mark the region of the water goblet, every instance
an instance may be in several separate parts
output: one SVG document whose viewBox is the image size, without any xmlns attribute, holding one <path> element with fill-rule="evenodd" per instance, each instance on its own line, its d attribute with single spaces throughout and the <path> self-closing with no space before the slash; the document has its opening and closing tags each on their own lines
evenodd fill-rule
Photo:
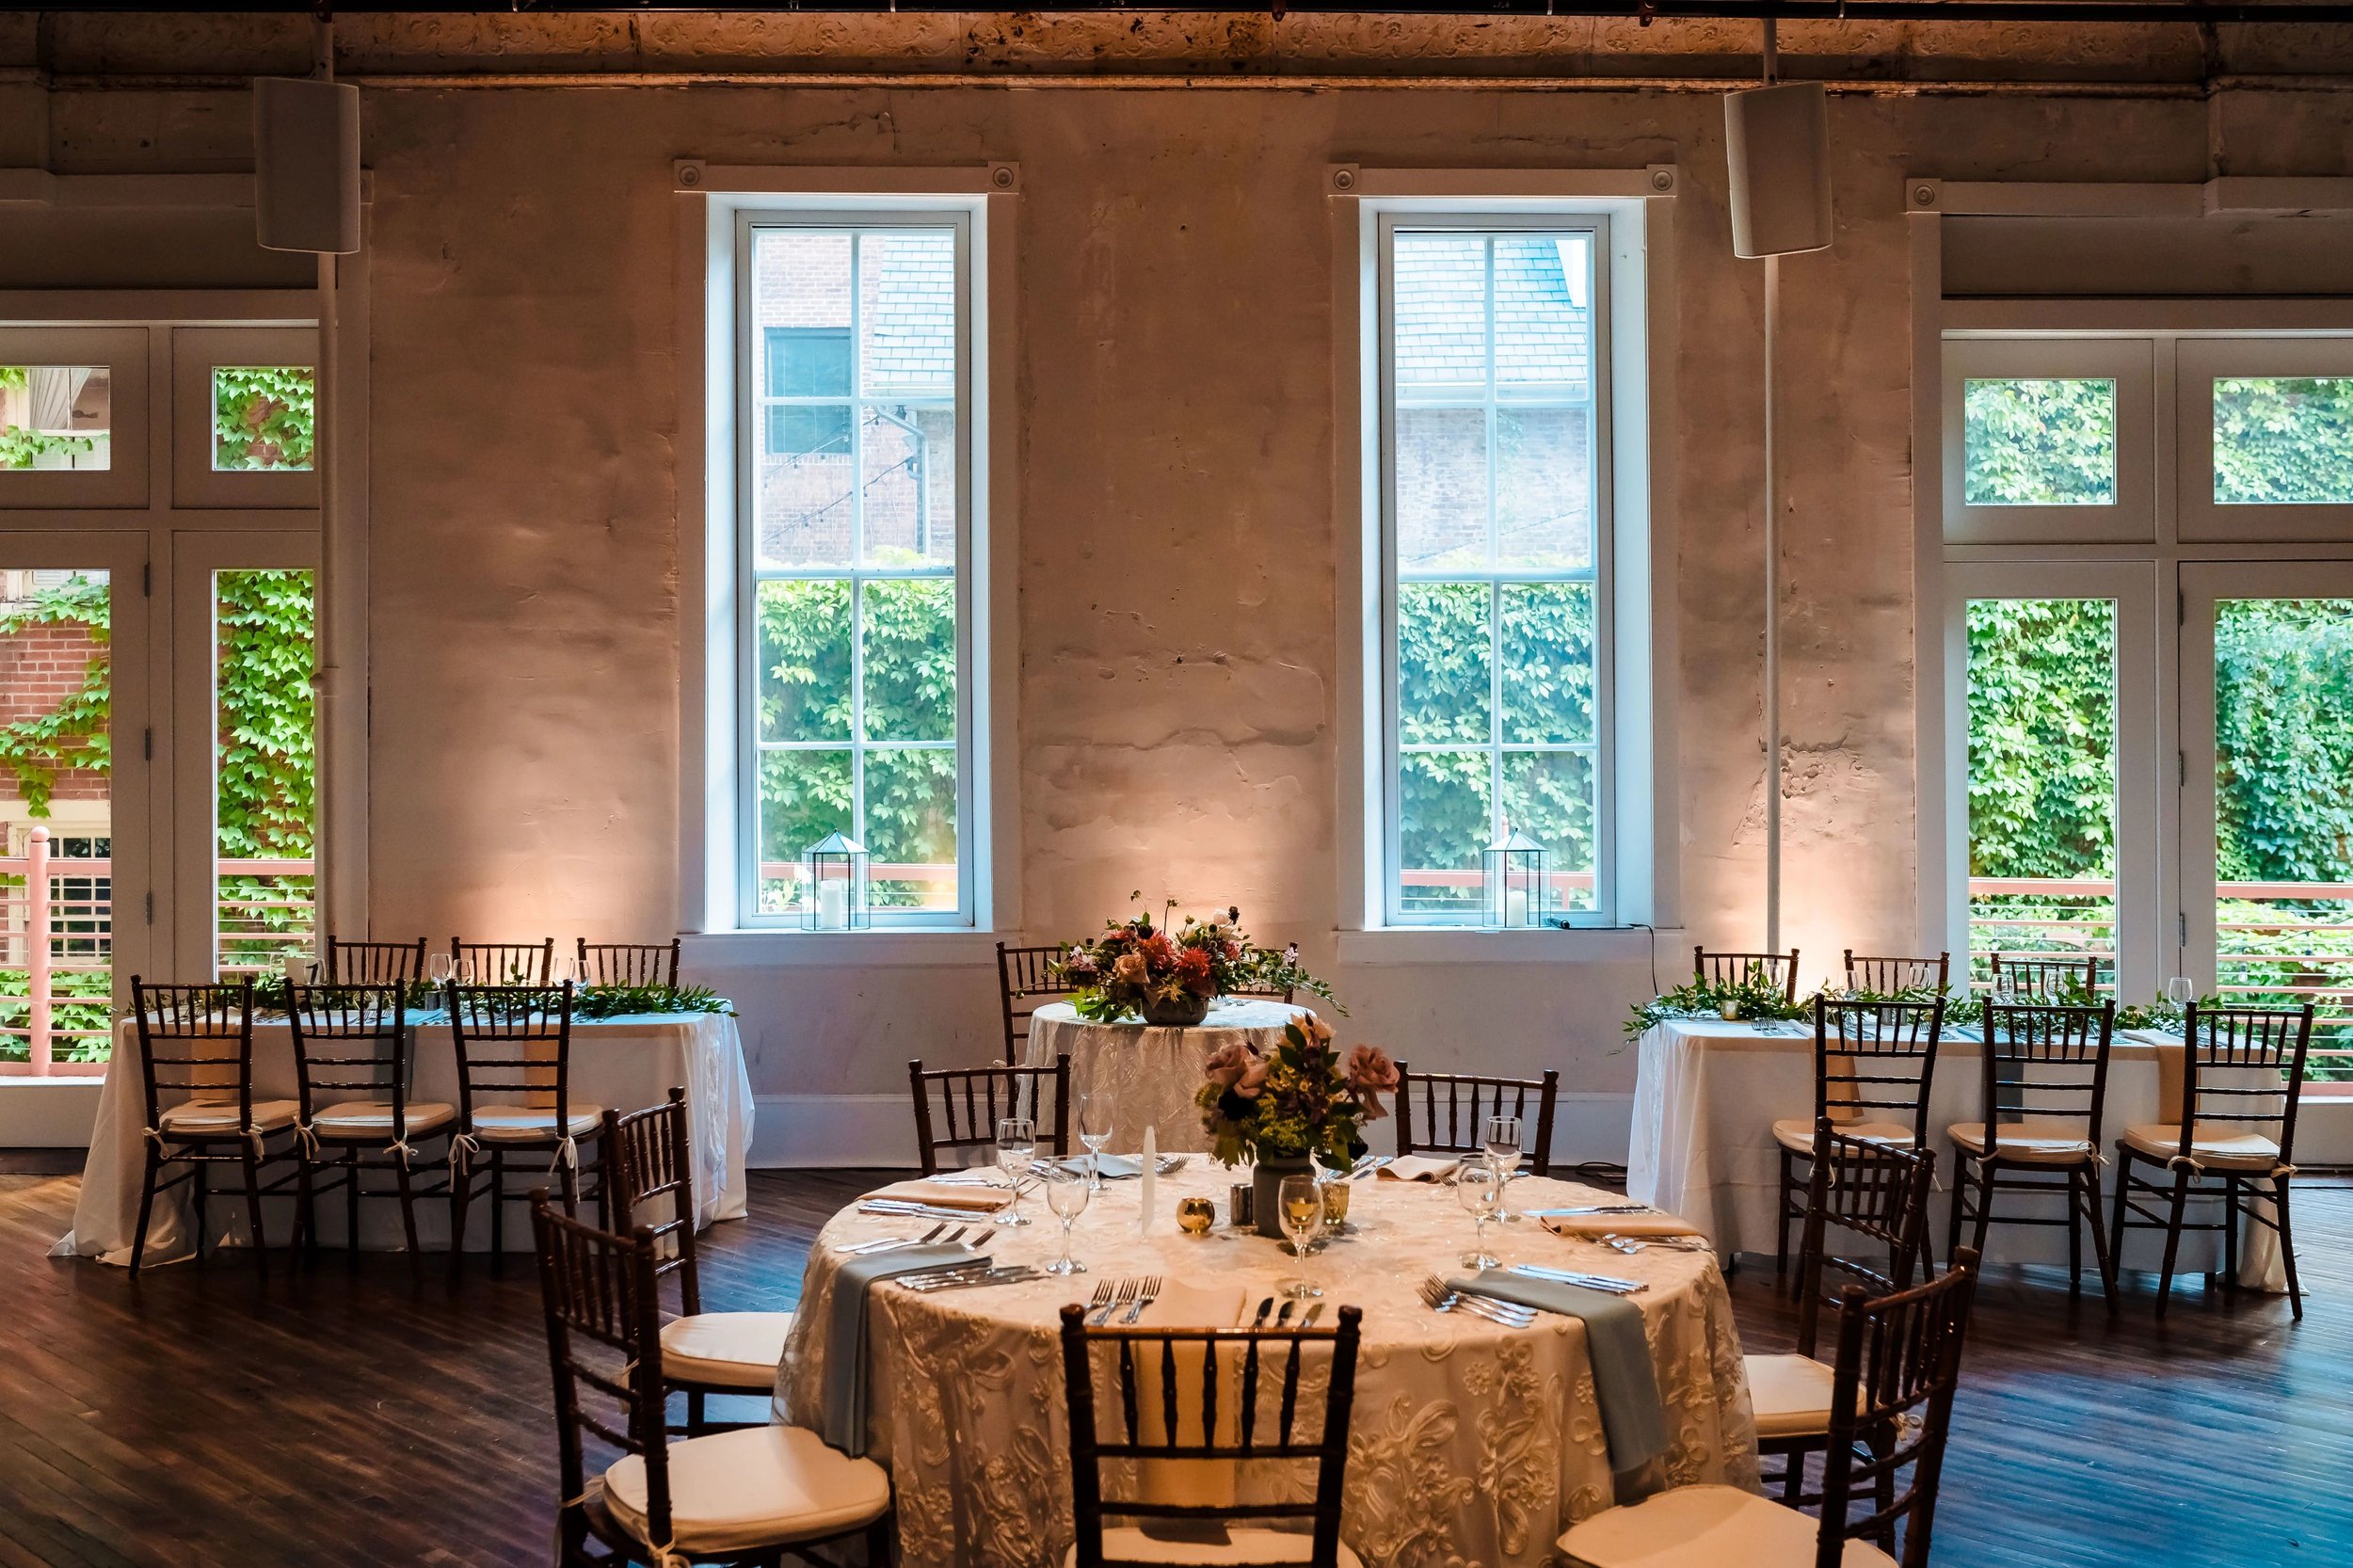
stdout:
<svg viewBox="0 0 2353 1568">
<path fill-rule="evenodd" d="M 428 976 L 437 988 L 445 987 L 455 976 L 454 963 L 450 954 L 437 952 L 429 955 L 427 966 Z"/>
<path fill-rule="evenodd" d="M 1459 1262 L 1465 1268 L 1482 1270 L 1499 1267 L 1499 1259 L 1487 1251 L 1484 1227 L 1500 1210 L 1502 1184 L 1500 1174 L 1492 1166 L 1478 1160 L 1465 1160 L 1454 1178 L 1458 1201 L 1475 1221 L 1475 1249 L 1461 1256 Z"/>
<path fill-rule="evenodd" d="M 1509 1209 L 1503 1184 L 1513 1179 L 1522 1156 L 1522 1125 L 1518 1116 L 1498 1114 L 1487 1117 L 1483 1125 L 1482 1145 L 1489 1163 L 1499 1176 L 1497 1219 L 1506 1222 L 1517 1222 L 1522 1218 Z"/>
<path fill-rule="evenodd" d="M 1086 1265 L 1075 1258 L 1072 1252 L 1074 1222 L 1087 1208 L 1092 1195 L 1092 1188 L 1086 1177 L 1055 1167 L 1044 1178 L 1048 1207 L 1062 1224 L 1062 1256 L 1043 1266 L 1047 1274 L 1068 1275 L 1087 1272 Z"/>
<path fill-rule="evenodd" d="M 1323 1192 L 1318 1178 L 1312 1174 L 1284 1176 L 1278 1190 L 1278 1207 L 1282 1230 L 1293 1248 L 1297 1261 L 1304 1273 L 1308 1249 L 1321 1227 L 1323 1216 Z M 1297 1300 L 1321 1296 L 1321 1289 L 1303 1277 L 1287 1283 L 1282 1293 L 1289 1299 Z"/>
<path fill-rule="evenodd" d="M 2165 991 L 2166 999 L 2177 1008 L 2186 1008 L 2187 1004 L 2196 1000 L 2195 983 L 2188 977 L 2176 975 L 2168 980 Z"/>
<path fill-rule="evenodd" d="M 1100 1158 L 1112 1136 L 1112 1129 L 1110 1096 L 1103 1090 L 1091 1090 L 1081 1094 L 1078 1100 L 1078 1131 L 1080 1142 L 1088 1152 L 1088 1179 L 1091 1192 L 1101 1191 Z"/>
<path fill-rule="evenodd" d="M 1026 1117 L 1007 1117 L 1000 1120 L 997 1127 L 996 1150 L 999 1168 L 1012 1180 L 1012 1191 L 1006 1206 L 996 1213 L 994 1223 L 1009 1226 L 1026 1225 L 1032 1222 L 1020 1212 L 1020 1185 L 1035 1158 L 1037 1142 L 1033 1121 Z"/>
</svg>

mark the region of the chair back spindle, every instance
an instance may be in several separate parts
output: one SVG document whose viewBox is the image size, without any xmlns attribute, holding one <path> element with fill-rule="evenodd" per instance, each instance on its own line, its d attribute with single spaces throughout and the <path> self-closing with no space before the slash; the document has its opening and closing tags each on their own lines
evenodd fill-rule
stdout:
<svg viewBox="0 0 2353 1568">
<path fill-rule="evenodd" d="M 1835 1000 L 1817 996 L 1815 1000 L 1816 1120 L 1874 1120 L 1874 1113 L 1911 1126 L 1915 1148 L 1925 1144 L 1931 1086 L 1945 1016 L 1945 1001 L 1913 1002 Z"/>
<path fill-rule="evenodd" d="M 412 943 L 344 940 L 329 936 L 325 943 L 322 982 L 350 985 L 412 984 L 424 978 L 426 966 L 426 939 L 421 936 Z"/>
<path fill-rule="evenodd" d="M 984 1068 L 927 1070 L 920 1058 L 908 1062 L 908 1071 L 922 1172 L 928 1176 L 941 1170 L 941 1156 L 994 1147 L 998 1120 L 1018 1116 L 1032 1120 L 1041 1144 L 1056 1158 L 1067 1154 L 1068 1056 L 1060 1053 L 1052 1066 L 993 1066 Z"/>
<path fill-rule="evenodd" d="M 449 945 L 455 978 L 466 978 L 471 966 L 471 984 L 480 986 L 545 986 L 552 983 L 554 941 L 552 936 L 537 942 L 465 942 L 454 937 Z"/>
<path fill-rule="evenodd" d="M 1942 952 L 1934 957 L 1873 956 L 1857 954 L 1852 949 L 1843 951 L 1847 990 L 1892 997 L 1907 992 L 1924 990 L 1941 992 L 1949 984 L 1950 953 Z"/>
<path fill-rule="evenodd" d="M 1817 1350 L 1820 1308 L 1840 1305 L 1842 1297 L 1824 1283 L 1833 1273 L 1881 1295 L 1907 1288 L 1914 1263 L 1921 1257 L 1936 1160 L 1934 1150 L 1914 1150 L 1844 1135 L 1825 1117 L 1816 1127 L 1816 1158 L 1811 1170 L 1798 1274 L 1800 1352 L 1811 1356 Z M 1888 1256 L 1888 1269 L 1883 1273 L 1850 1255 L 1849 1248 L 1832 1249 L 1833 1229 L 1874 1243 Z"/>
<path fill-rule="evenodd" d="M 677 937 L 666 943 L 590 943 L 584 938 L 576 938 L 580 984 L 592 985 L 677 989 L 679 983 L 681 943 Z"/>
<path fill-rule="evenodd" d="M 1053 975 L 1050 967 L 1062 958 L 1065 951 L 1062 946 L 1010 947 L 1002 942 L 997 944 L 1001 1012 L 1005 1037 L 1005 1064 L 1020 1065 L 1031 1029 L 1031 1017 L 1038 1006 L 1073 993 L 1073 988 Z"/>
<path fill-rule="evenodd" d="M 2099 1147 L 2116 1008 L 2112 1000 L 2099 1006 L 1986 1003 L 1981 1059 L 1983 1106 L 1988 1153 L 1998 1153 L 2001 1125 L 2030 1122 L 2041 1128 L 2064 1123 L 2071 1138 L 2079 1136 L 2092 1150 Z"/>
<path fill-rule="evenodd" d="M 485 1101 L 515 1103 L 537 1109 L 557 1108 L 557 1127 L 562 1127 L 562 1108 L 570 1105 L 568 1069 L 573 988 L 568 981 L 553 986 L 468 985 L 453 982 L 447 988 L 452 1035 L 457 1063 L 460 1123 L 471 1128 L 477 1106 Z"/>
<path fill-rule="evenodd" d="M 408 1125 L 406 1112 L 412 1052 L 404 983 L 396 980 L 379 984 L 329 984 L 290 986 L 289 1029 L 296 1062 L 301 1122 L 307 1127 L 320 1109 L 342 1098 L 356 1096 L 390 1101 L 395 1138 Z"/>
<path fill-rule="evenodd" d="M 1697 945 L 1694 950 L 1694 980 L 1702 985 L 1719 986 L 1755 984 L 1780 986 L 1786 1001 L 1794 1002 L 1798 983 L 1800 952 L 1794 948 L 1786 953 L 1742 952 L 1710 952 Z"/>
<path fill-rule="evenodd" d="M 2180 1155 L 2192 1157 L 2200 1123 L 2262 1131 L 2279 1144 L 2279 1165 L 2292 1166 L 2297 1109 L 2315 1011 L 2310 1003 L 2294 1009 L 2217 1008 L 2191 1003 L 2185 1013 Z"/>
<path fill-rule="evenodd" d="M 150 984 L 135 974 L 132 978 L 133 1009 L 139 1044 L 147 1128 L 159 1128 L 168 1106 L 193 1100 L 238 1104 L 240 1130 L 252 1126 L 252 980 L 247 975 L 232 983 Z"/>
<path fill-rule="evenodd" d="M 1996 951 L 1990 957 L 1991 989 L 1994 996 L 2054 1003 L 2078 1003 L 2096 991 L 2099 958 L 2095 953 L 2078 957 L 2034 953 L 2008 954 Z"/>
<path fill-rule="evenodd" d="M 606 1109 L 600 1149 L 604 1167 L 605 1226 L 614 1232 L 632 1231 L 647 1235 L 655 1251 L 655 1277 L 675 1272 L 680 1280 L 681 1312 L 690 1316 L 700 1312 L 690 1121 L 684 1087 L 672 1086 L 664 1104 L 625 1114 Z M 651 1217 L 640 1213 L 652 1205 Z"/>
<path fill-rule="evenodd" d="M 1538 1080 L 1482 1075 L 1415 1073 L 1408 1063 L 1399 1062 L 1397 1147 L 1401 1157 L 1432 1152 L 1474 1155 L 1482 1153 L 1484 1122 L 1489 1117 L 1510 1114 L 1522 1122 L 1523 1152 L 1534 1176 L 1548 1176 L 1559 1084 L 1559 1071 L 1547 1069 Z M 1530 1096 L 1536 1099 L 1532 1121 L 1529 1105 Z"/>
</svg>

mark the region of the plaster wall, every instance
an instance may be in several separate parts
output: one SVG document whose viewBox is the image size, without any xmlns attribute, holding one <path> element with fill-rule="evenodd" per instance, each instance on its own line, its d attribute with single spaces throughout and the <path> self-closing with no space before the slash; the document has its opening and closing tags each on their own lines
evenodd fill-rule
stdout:
<svg viewBox="0 0 2353 1568">
<path fill-rule="evenodd" d="M 1749 946 L 1762 935 L 1760 272 L 1730 256 L 1720 104 L 1705 92 L 1539 90 L 1513 84 L 1235 87 L 923 85 L 536 87 L 397 85 L 424 45 L 379 35 L 364 129 L 376 192 L 372 239 L 372 913 L 376 931 L 664 937 L 678 927 L 679 574 L 676 290 L 671 160 L 828 165 L 1020 163 L 1016 372 L 1018 530 L 1020 928 L 1039 940 L 1080 933 L 1143 892 L 1243 908 L 1255 931 L 1300 940 L 1353 1009 L 1346 1030 L 1428 1065 L 1560 1066 L 1571 1090 L 1616 1096 L 1634 1081 L 1620 1019 L 1694 941 Z M 1680 409 L 1656 439 L 1675 450 L 1682 554 L 1663 607 L 1680 619 L 1681 888 L 1689 932 L 1660 938 L 1661 956 L 1589 963 L 1338 966 L 1334 481 L 1332 246 L 1321 170 L 1332 161 L 1392 167 L 1682 167 L 1684 194 L 1667 209 L 1679 248 Z M 1784 268 L 1788 936 L 1824 971 L 1843 945 L 1886 952 L 1915 943 L 1910 307 L 1901 178 L 2196 182 L 2221 157 L 2235 173 L 2347 173 L 2350 101 L 2331 90 L 2265 91 L 2222 117 L 2198 93 L 2163 87 L 2054 96 L 1844 94 L 1833 98 L 1838 243 Z M 738 999 L 762 1096 L 891 1096 L 910 1056 L 978 1062 L 997 1045 L 994 968 L 987 960 L 870 968 L 742 958 L 713 947 L 694 967 Z M 102 83 L 97 72 L 182 68 L 153 39 L 55 36 L 41 106 L 55 172 L 244 167 L 243 100 L 212 85 Z M 2039 69 L 2175 78 L 2196 72 L 2171 43 L 2118 58 L 2041 57 Z M 490 59 L 484 22 L 436 30 L 430 67 Z M 1622 1151 L 1624 1112 L 1597 1119 L 1574 1159 Z M 214 36 L 216 57 L 266 56 L 284 40 Z M 508 70 L 540 69 L 593 43 L 560 39 Z M 905 36 L 861 33 L 869 55 L 916 47 Z"/>
</svg>

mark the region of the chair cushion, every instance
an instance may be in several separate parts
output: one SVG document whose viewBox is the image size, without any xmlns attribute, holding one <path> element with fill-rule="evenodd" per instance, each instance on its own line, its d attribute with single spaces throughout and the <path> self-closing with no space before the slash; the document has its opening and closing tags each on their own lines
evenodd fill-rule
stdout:
<svg viewBox="0 0 2353 1568">
<path fill-rule="evenodd" d="M 1864 1120 L 1852 1122 L 1833 1122 L 1833 1130 L 1845 1136 L 1878 1143 L 1909 1146 L 1915 1141 L 1913 1128 L 1892 1122 Z M 1811 1119 L 1794 1118 L 1775 1121 L 1772 1128 L 1773 1136 L 1780 1144 L 1792 1152 L 1810 1156 L 1813 1152 L 1815 1124 Z"/>
<path fill-rule="evenodd" d="M 242 1131 L 239 1101 L 232 1099 L 195 1099 L 164 1109 L 159 1119 L 159 1128 L 164 1134 L 186 1138 L 237 1137 Z M 255 1100 L 251 1106 L 251 1129 L 264 1133 L 293 1127 L 298 1118 L 299 1104 L 294 1099 Z"/>
<path fill-rule="evenodd" d="M 312 1128 L 319 1136 L 344 1138 L 392 1138 L 394 1108 L 390 1101 L 360 1100 L 333 1104 L 313 1114 Z M 430 1134 L 455 1120 L 456 1111 L 449 1104 L 435 1102 L 410 1102 L 406 1105 L 406 1137 L 412 1138 Z"/>
<path fill-rule="evenodd" d="M 2028 1119 L 2000 1125 L 1998 1132 L 1999 1155 L 2006 1161 L 2063 1166 L 2089 1162 L 2093 1153 L 2091 1142 L 2080 1136 L 2080 1125 L 2067 1121 Z M 1980 1122 L 1955 1124 L 1946 1128 L 1950 1140 L 1968 1154 L 1982 1156 L 1985 1152 L 1985 1125 Z"/>
<path fill-rule="evenodd" d="M 1137 1527 L 1106 1528 L 1102 1533 L 1103 1558 L 1109 1561 L 1163 1563 L 1187 1568 L 1241 1568 L 1245 1565 L 1305 1564 L 1310 1559 L 1311 1537 L 1305 1534 L 1246 1527 L 1229 1528 L 1224 1544 L 1161 1540 L 1146 1535 Z M 1360 1560 L 1344 1542 L 1338 1545 L 1337 1560 L 1341 1568 L 1362 1568 Z M 1078 1559 L 1076 1543 L 1064 1555 L 1064 1568 L 1073 1568 Z"/>
<path fill-rule="evenodd" d="M 790 1312 L 732 1312 L 698 1314 L 679 1318 L 664 1325 L 660 1337 L 664 1376 L 677 1383 L 771 1391 L 793 1317 Z"/>
<path fill-rule="evenodd" d="M 1634 1505 L 1612 1508 L 1572 1528 L 1557 1544 L 1569 1561 L 1589 1568 L 1811 1568 L 1817 1560 L 1818 1523 L 1814 1517 L 1753 1494 L 1724 1485 L 1692 1485 L 1657 1494 Z M 1893 1557 L 1867 1542 L 1849 1541 L 1839 1558 L 1843 1568 L 1897 1568 Z"/>
<path fill-rule="evenodd" d="M 552 1142 L 559 1136 L 555 1108 L 510 1104 L 477 1105 L 472 1113 L 472 1132 L 483 1142 Z M 601 1121 L 603 1107 L 575 1101 L 568 1106 L 563 1132 L 576 1139 L 594 1132 Z"/>
<path fill-rule="evenodd" d="M 2217 1169 L 2269 1173 L 2281 1161 L 2278 1142 L 2266 1135 L 2223 1124 L 2200 1124 L 2195 1128 L 2192 1155 L 2201 1164 Z M 2121 1142 L 2137 1151 L 2165 1161 L 2180 1154 L 2181 1129 L 2177 1123 L 2136 1124 L 2125 1130 Z"/>
<path fill-rule="evenodd" d="M 1794 1354 L 1751 1354 L 1743 1357 L 1753 1408 L 1757 1437 L 1765 1439 L 1826 1434 L 1828 1428 L 1835 1368 L 1811 1357 Z"/>
<path fill-rule="evenodd" d="M 882 1516 L 890 1505 L 889 1478 L 878 1464 L 833 1450 L 810 1429 L 768 1424 L 674 1442 L 666 1446 L 672 1511 L 672 1539 L 666 1543 L 650 1541 L 646 1534 L 647 1482 L 643 1457 L 627 1454 L 603 1474 L 606 1507 L 616 1523 L 642 1541 L 688 1553 L 730 1552 L 819 1538 L 863 1526 Z"/>
</svg>

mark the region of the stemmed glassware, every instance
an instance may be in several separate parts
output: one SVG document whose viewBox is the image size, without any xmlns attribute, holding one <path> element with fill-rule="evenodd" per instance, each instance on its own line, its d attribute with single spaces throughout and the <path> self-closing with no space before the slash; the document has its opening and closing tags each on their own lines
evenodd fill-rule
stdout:
<svg viewBox="0 0 2353 1568">
<path fill-rule="evenodd" d="M 1304 1274 L 1308 1249 L 1321 1228 L 1324 1213 L 1324 1196 L 1321 1183 L 1313 1174 L 1284 1176 L 1277 1192 L 1281 1228 L 1294 1249 L 1296 1258 Z M 1296 1300 L 1321 1296 L 1321 1289 L 1303 1277 L 1289 1282 L 1281 1292 L 1289 1299 Z"/>
<path fill-rule="evenodd" d="M 994 1224 L 1011 1226 L 1028 1225 L 1031 1222 L 1019 1210 L 1021 1184 L 1035 1158 L 1037 1140 L 1033 1122 L 1028 1117 L 1007 1117 L 1000 1120 L 997 1127 L 996 1150 L 999 1168 L 1012 1180 L 1012 1191 L 1008 1202 L 994 1217 Z"/>
<path fill-rule="evenodd" d="M 1522 1156 L 1522 1128 L 1520 1118 L 1511 1115 L 1493 1115 L 1485 1119 L 1482 1133 L 1482 1144 L 1489 1163 L 1497 1176 L 1497 1220 L 1516 1223 L 1521 1217 L 1511 1212 L 1506 1200 L 1505 1186 L 1513 1176 Z"/>
<path fill-rule="evenodd" d="M 427 975 L 437 988 L 445 987 L 454 977 L 455 971 L 453 959 L 450 953 L 436 952 L 430 954 L 427 961 Z"/>
<path fill-rule="evenodd" d="M 1056 1167 L 1044 1179 L 1048 1207 L 1062 1224 L 1063 1256 L 1044 1266 L 1044 1272 L 1056 1275 L 1067 1275 L 1087 1272 L 1086 1265 L 1075 1258 L 1072 1252 L 1074 1222 L 1088 1207 L 1093 1189 L 1090 1179 Z"/>
<path fill-rule="evenodd" d="M 1460 1262 L 1464 1268 L 1483 1270 L 1499 1267 L 1499 1260 L 1486 1250 L 1485 1226 L 1501 1209 L 1502 1180 L 1500 1173 L 1485 1161 L 1465 1160 L 1457 1173 L 1454 1185 L 1458 1201 L 1475 1221 L 1475 1249 L 1461 1256 Z"/>
<path fill-rule="evenodd" d="M 2177 975 L 2168 980 L 2165 994 L 2168 1000 L 2177 1007 L 2185 1008 L 2197 998 L 2195 984 L 2189 977 Z"/>
<path fill-rule="evenodd" d="M 1080 1095 L 1077 1105 L 1078 1131 L 1080 1142 L 1088 1152 L 1088 1183 L 1090 1192 L 1101 1192 L 1100 1158 L 1112 1136 L 1112 1128 L 1110 1095 L 1101 1090 L 1090 1090 Z"/>
</svg>

